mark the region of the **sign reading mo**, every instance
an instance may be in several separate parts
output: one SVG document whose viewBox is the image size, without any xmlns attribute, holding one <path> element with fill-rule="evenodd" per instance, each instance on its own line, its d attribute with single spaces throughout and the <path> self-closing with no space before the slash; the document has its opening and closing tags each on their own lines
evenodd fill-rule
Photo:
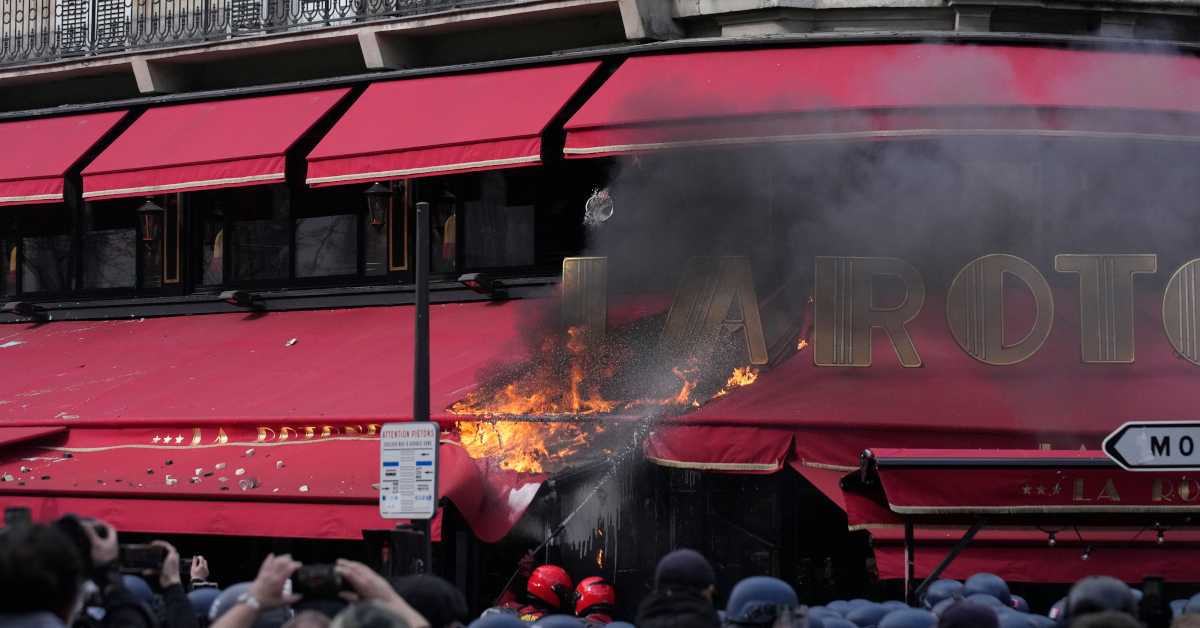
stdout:
<svg viewBox="0 0 1200 628">
<path fill-rule="evenodd" d="M 816 257 L 815 269 L 813 348 L 817 366 L 871 366 L 872 330 L 884 329 L 904 367 L 918 367 L 923 365 L 917 347 L 905 326 L 921 312 L 927 290 L 918 270 L 903 259 L 874 257 Z M 1050 333 L 1054 316 L 1054 300 L 1048 281 L 1030 262 L 1010 254 L 995 254 L 978 257 L 962 268 L 951 282 L 946 297 L 946 318 L 951 334 L 963 351 L 978 361 L 994 365 L 1010 365 L 1024 361 L 1036 353 Z M 1084 363 L 1133 363 L 1135 355 L 1134 330 L 1134 282 L 1137 275 L 1157 272 L 1157 256 L 1152 254 L 1111 255 L 1101 254 L 1067 254 L 1055 256 L 1055 271 L 1078 275 L 1079 295 L 1081 358 Z M 1200 258 L 1185 263 L 1172 275 L 1163 296 L 1162 315 L 1167 338 L 1179 355 L 1200 366 L 1200 275 Z M 1021 282 L 1033 297 L 1033 322 L 1024 335 L 1013 339 L 1006 335 L 1005 304 L 1005 282 Z M 881 278 L 890 278 L 903 286 L 901 297 L 890 304 L 878 304 L 873 285 Z"/>
<path fill-rule="evenodd" d="M 1191 471 L 1200 469 L 1200 422 L 1146 422 L 1127 422 L 1107 437 L 1103 444 L 1104 451 L 1123 468 L 1136 471 L 1170 470 Z"/>
</svg>

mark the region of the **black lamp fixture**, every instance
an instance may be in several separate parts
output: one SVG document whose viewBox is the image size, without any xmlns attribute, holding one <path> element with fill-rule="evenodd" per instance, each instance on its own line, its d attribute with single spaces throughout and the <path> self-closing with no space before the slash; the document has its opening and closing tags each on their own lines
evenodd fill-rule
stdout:
<svg viewBox="0 0 1200 628">
<path fill-rule="evenodd" d="M 367 199 L 370 222 L 372 226 L 382 226 L 386 224 L 387 214 L 393 193 L 391 186 L 379 182 L 375 182 L 363 192 Z"/>
<path fill-rule="evenodd" d="M 506 286 L 500 280 L 485 273 L 476 273 L 462 274 L 457 280 L 469 289 L 479 294 L 485 295 L 495 299 L 506 299 L 508 295 Z"/>
<path fill-rule="evenodd" d="M 145 201 L 137 210 L 142 226 L 142 240 L 145 242 L 152 242 L 158 240 L 161 235 L 162 224 L 165 213 L 165 209 L 155 203 L 149 196 Z"/>
<path fill-rule="evenodd" d="M 219 298 L 229 304 L 239 307 L 260 311 L 265 309 L 265 303 L 259 295 L 245 290 L 228 290 L 220 293 Z"/>
<path fill-rule="evenodd" d="M 26 318 L 30 318 L 39 321 L 44 321 L 49 319 L 49 315 L 45 308 L 39 305 L 33 303 L 22 301 L 5 302 L 0 308 L 0 312 Z"/>
</svg>

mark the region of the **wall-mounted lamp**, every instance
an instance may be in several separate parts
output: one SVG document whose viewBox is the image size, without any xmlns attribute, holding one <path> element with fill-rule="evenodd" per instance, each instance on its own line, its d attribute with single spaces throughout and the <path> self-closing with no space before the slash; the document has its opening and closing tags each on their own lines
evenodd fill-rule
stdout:
<svg viewBox="0 0 1200 628">
<path fill-rule="evenodd" d="M 385 185 L 376 181 L 364 191 L 367 201 L 370 223 L 373 226 L 381 226 L 386 225 L 387 215 L 393 192 L 390 184 Z"/>
<path fill-rule="evenodd" d="M 261 310 L 265 309 L 265 303 L 259 295 L 243 290 L 230 290 L 220 293 L 219 298 L 229 304 L 239 307 L 255 310 Z"/>
<path fill-rule="evenodd" d="M 140 218 L 142 227 L 142 240 L 145 242 L 152 242 L 158 240 L 161 235 L 163 220 L 165 213 L 164 208 L 154 203 L 151 198 L 147 198 L 143 204 L 137 210 L 138 214 Z"/>
<path fill-rule="evenodd" d="M 485 273 L 468 273 L 460 276 L 457 280 L 469 289 L 479 294 L 486 295 L 494 299 L 506 299 L 508 296 L 506 286 L 499 280 Z"/>
<path fill-rule="evenodd" d="M 49 319 L 49 315 L 45 308 L 39 305 L 33 303 L 22 301 L 5 302 L 0 308 L 0 312 L 26 318 L 30 318 L 39 321 L 44 321 Z"/>
</svg>

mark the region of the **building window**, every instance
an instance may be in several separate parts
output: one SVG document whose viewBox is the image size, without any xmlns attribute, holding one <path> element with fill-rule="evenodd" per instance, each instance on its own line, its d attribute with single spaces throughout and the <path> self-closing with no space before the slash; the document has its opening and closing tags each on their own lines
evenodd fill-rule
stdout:
<svg viewBox="0 0 1200 628">
<path fill-rule="evenodd" d="M 284 185 L 225 190 L 223 195 L 228 204 L 226 210 L 232 212 L 232 251 L 231 260 L 232 278 L 236 283 L 288 279 L 290 268 L 291 237 L 288 219 L 289 210 L 288 191 Z"/>
<path fill-rule="evenodd" d="M 137 207 L 142 203 L 141 199 L 132 198 L 85 204 L 83 215 L 82 253 L 83 263 L 82 286 L 83 290 L 98 290 L 134 287 L 137 279 L 138 225 Z"/>
<path fill-rule="evenodd" d="M 20 293 L 62 293 L 73 289 L 72 256 L 72 225 L 71 212 L 63 205 L 47 205 L 27 209 L 22 212 L 18 220 L 19 229 L 18 262 L 20 268 L 18 289 Z"/>
<path fill-rule="evenodd" d="M 295 262 L 296 277 L 301 278 L 341 276 L 352 276 L 358 274 L 359 223 L 365 212 L 366 201 L 359 189 L 340 186 L 305 191 L 297 204 L 295 224 L 296 257 Z"/>
</svg>

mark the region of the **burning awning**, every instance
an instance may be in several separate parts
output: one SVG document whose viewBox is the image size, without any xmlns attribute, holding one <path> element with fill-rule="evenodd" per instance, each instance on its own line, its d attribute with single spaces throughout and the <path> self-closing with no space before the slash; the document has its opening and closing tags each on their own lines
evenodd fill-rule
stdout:
<svg viewBox="0 0 1200 628">
<path fill-rule="evenodd" d="M 233 99 L 155 107 L 145 112 L 83 171 L 84 199 L 113 198 L 266 184 L 285 180 L 285 155 L 293 144 L 348 93 L 348 88 L 322 91 Z"/>
<path fill-rule="evenodd" d="M 568 157 L 587 157 L 691 147 L 838 139 L 842 140 L 959 135 L 1032 135 L 1074 137 L 1116 137 L 1145 136 L 1162 140 L 1200 133 L 1200 121 L 1190 117 L 1200 111 L 1200 58 L 1166 53 L 1108 52 L 1002 45 L 920 44 L 901 43 L 728 50 L 647 55 L 629 58 L 568 123 L 565 152 Z"/>
<path fill-rule="evenodd" d="M 377 516 L 378 432 L 384 422 L 408 420 L 411 404 L 413 307 L 392 307 L 244 315 L 238 314 L 117 321 L 67 322 L 13 328 L 0 383 L 0 430 L 47 431 L 39 440 L 12 441 L 0 450 L 0 504 L 33 504 L 35 513 L 74 511 L 102 514 L 128 530 L 342 538 L 359 538 L 363 529 L 388 529 L 392 524 Z M 445 407 L 473 387 L 481 367 L 521 355 L 514 338 L 523 303 L 433 305 L 431 315 L 433 408 Z M 505 470 L 473 457 L 448 433 L 442 448 L 440 489 L 482 540 L 496 541 L 509 531 L 532 501 L 545 476 Z M 476 334 L 486 331 L 489 343 L 478 343 Z"/>
<path fill-rule="evenodd" d="M 541 135 L 551 121 L 600 65 L 597 61 L 573 64 L 391 81 L 372 84 L 308 156 L 310 185 L 338 185 L 350 182 L 413 177 L 530 165 L 541 162 Z"/>
<path fill-rule="evenodd" d="M 1107 573 L 1132 581 L 1148 573 L 1184 575 L 1172 566 L 1181 554 L 1200 555 L 1200 534 L 1193 519 L 1200 483 L 1179 474 L 1130 472 L 1122 469 L 1098 451 L 875 449 L 864 452 L 861 468 L 842 480 L 850 528 L 869 529 L 873 536 L 881 578 L 941 577 L 949 573 L 960 574 L 986 570 L 1017 579 L 1044 579 L 1041 574 L 1055 572 L 1054 580 L 1069 581 L 1088 573 Z M 1177 551 L 1162 551 L 1168 544 Z M 910 574 L 907 556 L 913 559 Z"/>
<path fill-rule="evenodd" d="M 0 124 L 0 142 L 9 147 L 20 147 L 20 150 L 7 150 L 0 154 L 0 206 L 10 205 L 54 203 L 63 201 L 64 177 L 125 115 L 125 111 L 111 112 L 24 120 Z"/>
</svg>

